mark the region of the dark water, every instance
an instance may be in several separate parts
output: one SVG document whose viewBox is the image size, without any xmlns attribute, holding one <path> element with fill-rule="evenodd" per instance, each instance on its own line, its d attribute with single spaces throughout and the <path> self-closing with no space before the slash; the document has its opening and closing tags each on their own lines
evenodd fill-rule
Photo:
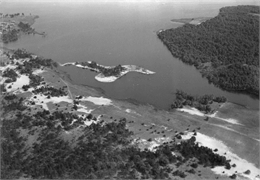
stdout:
<svg viewBox="0 0 260 180">
<path fill-rule="evenodd" d="M 40 17 L 33 26 L 37 31 L 45 31 L 48 35 L 44 38 L 40 36 L 25 35 L 16 42 L 6 45 L 6 47 L 13 48 L 24 48 L 31 52 L 54 60 L 61 63 L 76 61 L 96 61 L 97 63 L 105 65 L 130 64 L 138 65 L 156 72 L 156 74 L 148 76 L 136 73 L 130 73 L 113 83 L 100 83 L 94 79 L 94 73 L 78 69 L 71 67 L 67 69 L 75 83 L 93 86 L 102 88 L 107 96 L 119 99 L 124 99 L 131 98 L 142 102 L 151 104 L 159 108 L 168 108 L 174 97 L 174 93 L 177 89 L 181 89 L 189 93 L 201 95 L 206 94 L 224 95 L 232 102 L 244 105 L 258 110 L 259 100 L 246 95 L 225 92 L 209 84 L 206 79 L 202 78 L 199 72 L 193 67 L 184 64 L 180 61 L 172 56 L 168 50 L 156 36 L 156 31 L 162 29 L 178 27 L 180 24 L 170 22 L 170 19 L 176 18 L 195 17 L 212 17 L 217 15 L 219 8 L 230 5 L 247 4 L 256 4 L 256 1 L 244 1 L 226 2 L 211 4 L 200 1 L 200 3 L 191 2 L 179 3 L 173 1 L 170 3 L 127 3 L 122 1 L 115 3 L 63 3 L 55 2 L 43 3 L 42 1 L 20 2 L 13 3 L 5 1 L 0 4 L 4 13 L 14 13 L 18 12 L 22 13 L 39 15 Z"/>
</svg>

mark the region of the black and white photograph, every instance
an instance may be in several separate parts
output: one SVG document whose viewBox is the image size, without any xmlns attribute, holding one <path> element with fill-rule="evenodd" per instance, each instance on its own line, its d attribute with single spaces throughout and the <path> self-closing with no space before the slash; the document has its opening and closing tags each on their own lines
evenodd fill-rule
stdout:
<svg viewBox="0 0 260 180">
<path fill-rule="evenodd" d="M 259 40 L 260 0 L 0 0 L 0 125 L 1 179 L 19 179 L 23 180 L 40 179 L 109 179 L 113 180 L 130 179 L 205 180 L 227 180 L 231 179 L 244 180 L 260 180 L 259 73 Z"/>
</svg>

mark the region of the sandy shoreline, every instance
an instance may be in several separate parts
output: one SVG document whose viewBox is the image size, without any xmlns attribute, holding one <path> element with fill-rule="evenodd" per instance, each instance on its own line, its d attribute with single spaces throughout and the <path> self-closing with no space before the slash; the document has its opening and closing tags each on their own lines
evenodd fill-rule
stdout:
<svg viewBox="0 0 260 180">
<path fill-rule="evenodd" d="M 241 158 L 233 152 L 233 150 L 221 141 L 212 137 L 210 137 L 204 134 L 198 132 L 196 136 L 196 142 L 200 145 L 202 145 L 208 147 L 212 149 L 218 149 L 217 154 L 219 154 L 226 157 L 226 158 L 231 160 L 230 164 L 236 164 L 236 167 L 231 167 L 230 171 L 224 168 L 226 167 L 216 167 L 212 169 L 213 172 L 220 175 L 226 175 L 230 176 L 233 174 L 237 174 L 237 175 L 251 179 L 260 179 L 260 178 L 256 178 L 260 175 L 260 169 L 259 169 L 253 164 Z M 185 139 L 190 139 L 193 135 L 193 133 L 187 133 L 187 135 L 183 135 L 182 138 Z M 249 175 L 243 173 L 246 171 L 249 170 L 252 172 Z"/>
</svg>

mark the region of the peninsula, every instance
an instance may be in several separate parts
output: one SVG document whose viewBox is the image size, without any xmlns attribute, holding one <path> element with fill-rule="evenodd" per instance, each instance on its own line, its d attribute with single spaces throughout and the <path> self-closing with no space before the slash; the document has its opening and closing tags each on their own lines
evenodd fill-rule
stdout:
<svg viewBox="0 0 260 180">
<path fill-rule="evenodd" d="M 159 39 L 163 42 L 174 57 L 178 58 L 185 63 L 194 66 L 199 70 L 203 77 L 207 78 L 209 82 L 222 89 L 229 91 L 234 91 L 253 95 L 257 98 L 259 98 L 259 18 L 256 14 L 260 14 L 259 6 L 241 6 L 222 7 L 217 16 L 197 25 L 190 24 L 190 19 L 183 19 L 180 21 L 186 23 L 182 26 L 177 28 L 162 30 L 157 33 Z"/>
<path fill-rule="evenodd" d="M 95 62 L 91 61 L 87 61 L 89 62 L 70 62 L 63 64 L 59 64 L 62 66 L 71 66 L 71 65 L 84 69 L 88 69 L 96 72 L 99 73 L 95 78 L 97 81 L 104 82 L 113 82 L 130 72 L 138 72 L 144 74 L 153 74 L 156 72 L 151 71 L 135 65 L 128 65 L 106 66 L 100 65 Z"/>
<path fill-rule="evenodd" d="M 1 41 L 6 44 L 7 43 L 17 41 L 20 35 L 23 34 L 36 34 L 44 36 L 47 34 L 44 32 L 39 32 L 35 30 L 35 29 L 31 27 L 34 23 L 37 18 L 39 18 L 39 16 L 37 15 L 26 15 L 23 13 L 8 14 L 4 14 L 0 13 L 0 41 Z"/>
</svg>

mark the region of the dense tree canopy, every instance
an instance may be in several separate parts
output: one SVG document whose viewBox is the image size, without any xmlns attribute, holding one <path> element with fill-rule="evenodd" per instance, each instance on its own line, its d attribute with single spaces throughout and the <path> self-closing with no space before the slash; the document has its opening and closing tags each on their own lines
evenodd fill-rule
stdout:
<svg viewBox="0 0 260 180">
<path fill-rule="evenodd" d="M 206 94 L 206 95 L 201 96 L 197 96 L 188 94 L 183 91 L 179 90 L 176 90 L 176 94 L 175 92 L 176 97 L 175 101 L 171 104 L 171 107 L 172 109 L 181 108 L 184 106 L 188 106 L 197 108 L 197 109 L 206 113 L 209 113 L 213 111 L 210 105 L 214 102 L 220 103 L 224 103 L 228 100 L 223 96 L 219 96 L 215 97 L 216 96 Z"/>
<path fill-rule="evenodd" d="M 239 91 L 253 94 L 258 96 L 259 92 L 259 20 L 259 6 L 236 6 L 234 7 L 227 7 L 221 8 L 218 16 L 204 22 L 198 25 L 185 24 L 181 27 L 165 30 L 158 33 L 158 36 L 168 48 L 175 57 L 179 58 L 184 62 L 188 64 L 193 65 L 211 82 L 215 85 L 223 89 L 233 91 Z"/>
<path fill-rule="evenodd" d="M 95 116 L 91 114 L 82 117 L 72 113 L 60 111 L 39 110 L 33 114 L 29 115 L 23 112 L 26 108 L 30 108 L 23 105 L 24 99 L 12 94 L 5 94 L 3 103 L 5 115 L 2 119 L 1 136 L 1 178 L 6 179 L 17 179 L 21 177 L 37 179 L 103 179 L 107 178 L 126 179 L 165 179 L 171 176 L 178 176 L 182 178 L 186 177 L 190 173 L 194 174 L 198 164 L 211 167 L 216 166 L 222 166 L 231 167 L 225 157 L 214 153 L 212 149 L 200 146 L 195 142 L 196 138 L 192 137 L 190 140 L 179 143 L 165 143 L 158 147 L 154 152 L 147 149 L 141 150 L 132 140 L 133 133 L 127 127 L 127 121 L 124 117 L 117 122 L 96 121 L 89 126 L 84 126 L 84 121 L 96 120 Z M 69 131 L 75 129 L 82 133 L 71 140 L 64 139 L 62 135 L 65 131 Z M 195 168 L 185 172 L 177 168 L 189 160 L 193 158 L 193 163 L 190 168 Z M 30 146 L 28 139 L 20 135 L 23 130 L 32 136 L 38 137 Z M 6 113 L 14 115 L 11 119 Z M 178 155 L 171 153 L 175 151 Z"/>
<path fill-rule="evenodd" d="M 108 68 L 100 65 L 95 62 L 91 61 L 92 62 L 81 62 L 80 64 L 84 66 L 87 66 L 91 68 L 95 69 L 99 72 L 106 77 L 113 76 L 119 76 L 121 72 L 126 70 L 126 68 L 121 66 L 122 65 L 118 65 L 114 67 Z M 78 64 L 77 61 L 76 64 Z"/>
</svg>

